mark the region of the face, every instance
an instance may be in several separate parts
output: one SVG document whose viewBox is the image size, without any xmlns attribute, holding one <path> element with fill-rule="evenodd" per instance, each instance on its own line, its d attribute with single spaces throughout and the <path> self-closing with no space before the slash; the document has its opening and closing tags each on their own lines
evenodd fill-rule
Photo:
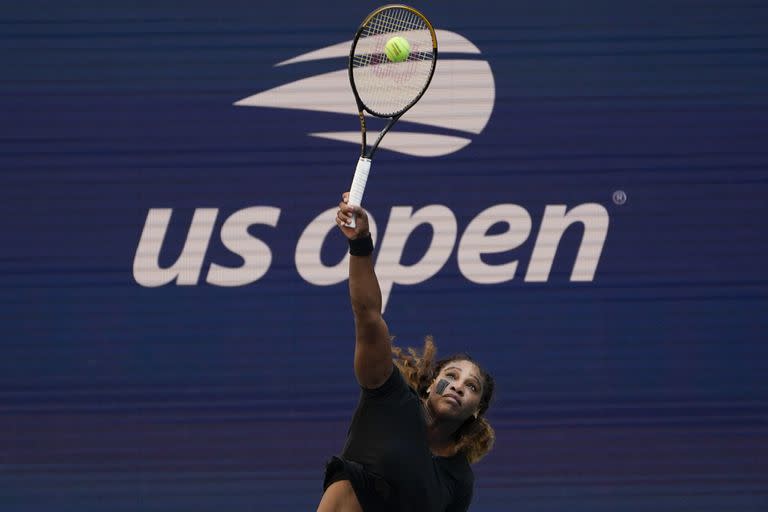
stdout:
<svg viewBox="0 0 768 512">
<path fill-rule="evenodd" d="M 437 415 L 462 419 L 466 419 L 476 414 L 479 408 L 483 390 L 483 384 L 481 374 L 477 366 L 470 361 L 462 360 L 447 363 L 429 387 L 428 401 L 432 409 Z"/>
</svg>

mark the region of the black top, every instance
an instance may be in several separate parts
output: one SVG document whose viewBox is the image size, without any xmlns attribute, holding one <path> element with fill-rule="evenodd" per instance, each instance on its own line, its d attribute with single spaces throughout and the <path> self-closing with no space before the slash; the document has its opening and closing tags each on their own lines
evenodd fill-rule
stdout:
<svg viewBox="0 0 768 512">
<path fill-rule="evenodd" d="M 474 476 L 466 457 L 460 453 L 451 457 L 433 456 L 427 442 L 427 433 L 422 401 L 414 390 L 408 386 L 396 365 L 392 374 L 382 386 L 376 389 L 362 388 L 360 399 L 348 432 L 347 440 L 341 457 L 333 457 L 326 467 L 324 489 L 336 480 L 349 479 L 364 512 L 399 512 L 466 511 L 472 499 Z"/>
</svg>

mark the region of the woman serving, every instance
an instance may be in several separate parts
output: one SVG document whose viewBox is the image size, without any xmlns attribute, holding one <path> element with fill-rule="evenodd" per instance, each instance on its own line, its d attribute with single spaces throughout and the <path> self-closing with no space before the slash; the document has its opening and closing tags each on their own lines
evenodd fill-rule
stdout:
<svg viewBox="0 0 768 512">
<path fill-rule="evenodd" d="M 373 245 L 368 228 L 368 219 L 364 209 L 347 205 L 348 193 L 344 193 L 335 221 L 349 241 L 350 251 L 349 286 L 356 335 L 354 371 L 362 392 L 341 455 L 330 460 L 326 468 L 323 495 L 317 512 L 396 512 L 466 511 L 472 501 L 474 477 L 470 464 L 479 460 L 492 448 L 494 431 L 484 418 L 494 390 L 494 380 L 465 353 L 435 361 L 436 347 L 430 338 L 426 339 L 422 355 L 410 348 L 407 354 L 392 345 L 388 328 L 381 314 L 381 295 L 372 260 Z M 354 213 L 356 217 L 356 228 L 346 226 Z"/>
</svg>

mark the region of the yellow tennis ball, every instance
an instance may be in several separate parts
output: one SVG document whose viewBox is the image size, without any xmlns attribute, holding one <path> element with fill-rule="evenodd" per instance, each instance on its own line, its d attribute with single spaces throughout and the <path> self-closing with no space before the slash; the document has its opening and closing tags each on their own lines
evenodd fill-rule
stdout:
<svg viewBox="0 0 768 512">
<path fill-rule="evenodd" d="M 410 43 L 404 37 L 396 36 L 389 39 L 385 45 L 385 52 L 389 60 L 393 62 L 402 62 L 406 60 L 410 54 Z"/>
</svg>

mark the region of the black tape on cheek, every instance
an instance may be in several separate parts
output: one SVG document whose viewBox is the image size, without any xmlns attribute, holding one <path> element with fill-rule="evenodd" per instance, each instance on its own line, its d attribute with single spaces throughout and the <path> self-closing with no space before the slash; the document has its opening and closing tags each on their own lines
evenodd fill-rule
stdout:
<svg viewBox="0 0 768 512">
<path fill-rule="evenodd" d="M 450 382 L 445 379 L 441 379 L 437 384 L 435 390 L 437 394 L 442 395 L 446 387 L 447 387 L 449 383 Z"/>
</svg>

